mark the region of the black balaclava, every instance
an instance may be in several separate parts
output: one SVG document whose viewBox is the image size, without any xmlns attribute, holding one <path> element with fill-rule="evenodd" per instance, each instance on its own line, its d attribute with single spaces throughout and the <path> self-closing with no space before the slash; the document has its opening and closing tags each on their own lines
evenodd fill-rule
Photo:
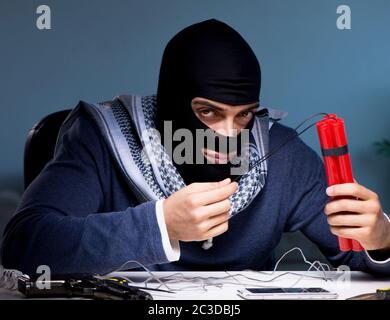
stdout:
<svg viewBox="0 0 390 320">
<path fill-rule="evenodd" d="M 258 102 L 261 82 L 261 72 L 259 63 L 254 53 L 248 44 L 239 33 L 226 24 L 214 19 L 192 25 L 182 30 L 170 40 L 164 51 L 160 70 L 157 94 L 157 103 L 156 126 L 163 140 L 164 121 L 172 121 L 173 132 L 178 129 L 183 128 L 189 129 L 195 138 L 195 130 L 209 128 L 199 120 L 191 108 L 191 102 L 194 97 L 200 97 L 231 105 L 244 105 Z M 221 164 L 210 164 L 205 159 L 205 164 L 178 164 L 173 162 L 186 183 L 212 181 L 218 181 L 231 176 L 230 171 L 233 163 Z M 194 162 L 196 153 L 200 152 L 194 140 Z M 225 137 L 214 132 L 216 139 Z M 250 129 L 253 124 L 253 119 L 246 128 Z M 181 142 L 173 142 L 173 150 L 177 145 Z M 218 152 L 218 142 L 215 148 Z M 240 143 L 239 136 L 236 137 Z"/>
</svg>

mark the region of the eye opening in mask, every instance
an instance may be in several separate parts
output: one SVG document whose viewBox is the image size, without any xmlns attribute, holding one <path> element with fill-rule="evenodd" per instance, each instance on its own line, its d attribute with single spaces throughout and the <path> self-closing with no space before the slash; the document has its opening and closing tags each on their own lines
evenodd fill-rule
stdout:
<svg viewBox="0 0 390 320">
<path fill-rule="evenodd" d="M 196 116 L 204 125 L 222 135 L 231 136 L 237 135 L 241 130 L 246 127 L 254 117 L 260 103 L 257 102 L 249 104 L 233 106 L 196 97 L 192 100 L 191 105 L 193 111 Z"/>
</svg>

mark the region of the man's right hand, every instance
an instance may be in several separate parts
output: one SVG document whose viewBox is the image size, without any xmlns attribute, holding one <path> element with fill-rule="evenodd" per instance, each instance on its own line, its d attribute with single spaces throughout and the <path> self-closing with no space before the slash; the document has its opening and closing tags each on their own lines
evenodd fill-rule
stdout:
<svg viewBox="0 0 390 320">
<path fill-rule="evenodd" d="M 229 211 L 231 206 L 229 198 L 238 188 L 237 182 L 232 182 L 229 178 L 219 182 L 203 183 L 193 183 L 176 192 L 163 201 L 163 209 L 168 235 L 171 240 L 192 241 L 202 241 L 220 235 L 228 230 Z"/>
</svg>

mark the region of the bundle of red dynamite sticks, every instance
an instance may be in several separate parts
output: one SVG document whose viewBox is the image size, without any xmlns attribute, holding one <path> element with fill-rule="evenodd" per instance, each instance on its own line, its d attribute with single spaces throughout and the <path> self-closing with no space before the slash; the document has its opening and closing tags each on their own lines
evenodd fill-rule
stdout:
<svg viewBox="0 0 390 320">
<path fill-rule="evenodd" d="M 336 114 L 329 114 L 324 116 L 324 118 L 316 124 L 323 156 L 327 180 L 328 186 L 345 183 L 352 183 L 354 182 L 351 165 L 343 119 L 336 116 Z M 365 250 L 358 241 L 339 237 L 339 246 L 341 251 L 360 251 Z"/>
</svg>

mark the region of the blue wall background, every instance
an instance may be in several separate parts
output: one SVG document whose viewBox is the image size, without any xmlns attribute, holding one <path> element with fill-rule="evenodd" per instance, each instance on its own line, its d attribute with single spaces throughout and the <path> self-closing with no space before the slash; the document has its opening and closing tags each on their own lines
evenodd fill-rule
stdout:
<svg viewBox="0 0 390 320">
<path fill-rule="evenodd" d="M 337 113 L 345 118 L 355 176 L 360 183 L 375 191 L 381 196 L 384 209 L 390 211 L 389 191 L 390 187 L 389 160 L 376 154 L 373 142 L 390 136 L 389 122 L 390 114 L 390 0 L 277 0 L 235 1 L 231 0 L 197 1 L 180 0 L 158 1 L 85 0 L 45 1 L 0 0 L 0 143 L 1 147 L 0 166 L 0 231 L 14 209 L 22 190 L 23 147 L 27 132 L 35 122 L 48 113 L 73 106 L 81 99 L 89 101 L 101 101 L 126 92 L 142 94 L 154 93 L 156 89 L 161 55 L 168 40 L 181 29 L 191 24 L 213 17 L 226 22 L 240 32 L 253 48 L 262 65 L 263 77 L 261 100 L 264 105 L 288 111 L 290 116 L 283 123 L 293 127 L 310 114 L 321 111 Z M 336 28 L 336 7 L 341 4 L 350 5 L 352 12 L 352 30 L 341 31 Z M 37 16 L 36 9 L 39 4 L 48 4 L 52 11 L 52 30 L 40 31 L 35 26 Z M 318 143 L 315 129 L 304 134 L 303 139 L 318 152 Z"/>
</svg>

